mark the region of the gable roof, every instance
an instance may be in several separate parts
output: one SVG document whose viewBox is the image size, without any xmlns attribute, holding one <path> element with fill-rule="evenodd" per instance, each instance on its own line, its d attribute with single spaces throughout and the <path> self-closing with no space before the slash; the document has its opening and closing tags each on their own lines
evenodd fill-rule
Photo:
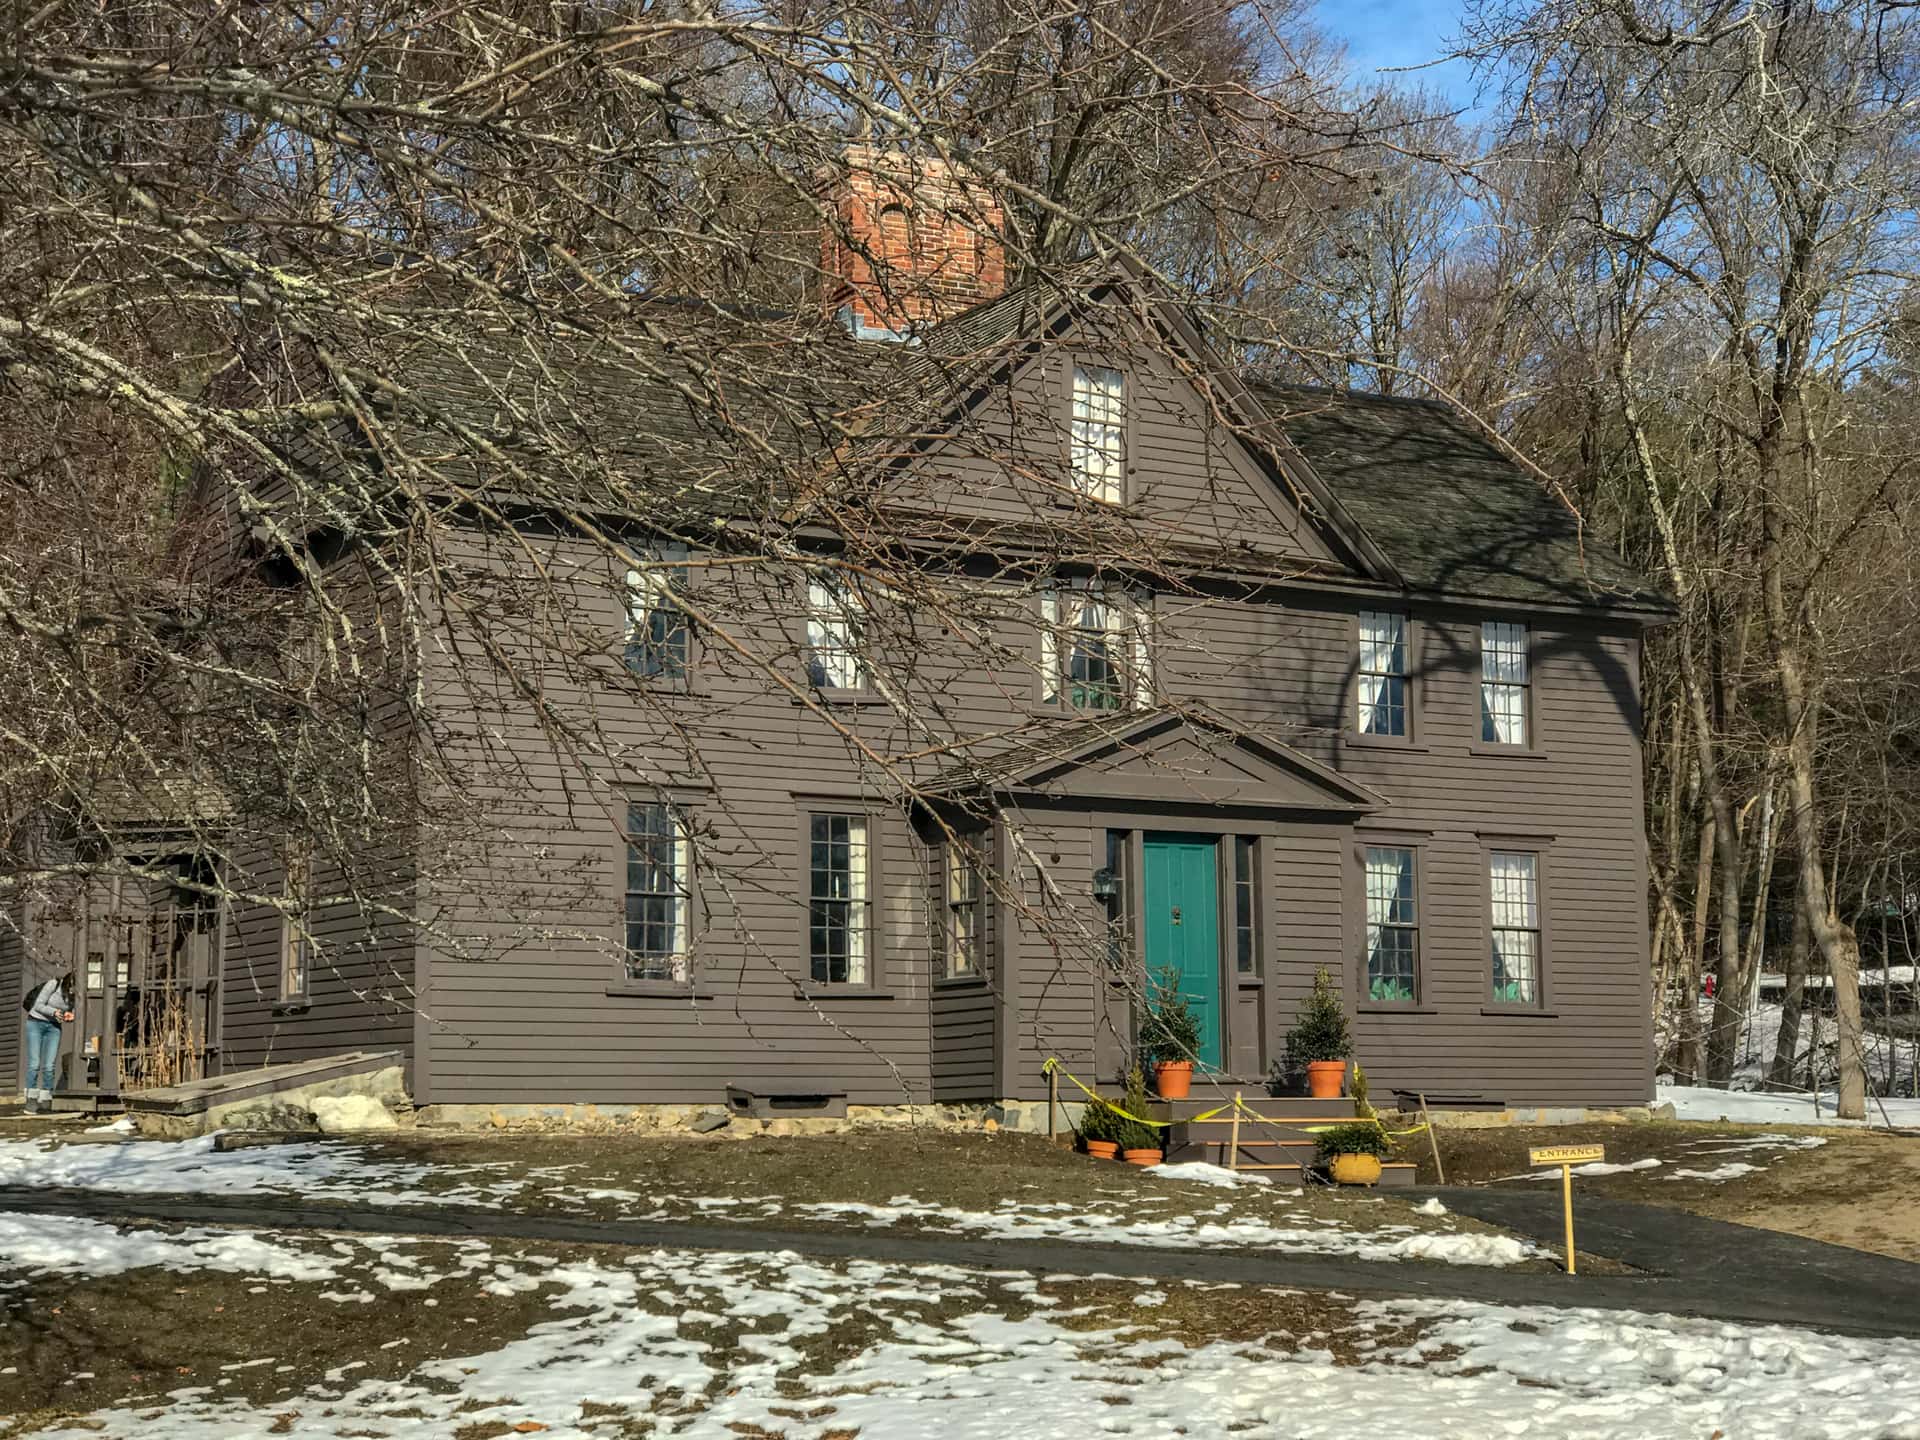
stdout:
<svg viewBox="0 0 1920 1440">
<path fill-rule="evenodd" d="M 1344 502 L 1350 514 L 1392 556 L 1409 589 L 1418 592 L 1598 607 L 1664 611 L 1671 607 L 1665 596 L 1604 542 L 1584 532 L 1577 517 L 1476 429 L 1439 402 L 1262 382 L 1253 383 L 1276 423 Z"/>
<path fill-rule="evenodd" d="M 990 793 L 1053 797 L 1092 797 L 1358 814 L 1387 806 L 1384 796 L 1286 745 L 1251 734 L 1225 722 L 1193 711 L 1163 708 L 1130 714 L 1036 720 L 992 750 L 949 769 L 920 787 L 924 793 L 954 795 Z"/>
<path fill-rule="evenodd" d="M 793 519 L 811 482 L 825 491 L 858 480 L 865 463 L 894 463 L 949 426 L 948 419 L 1072 310 L 1096 304 L 1103 290 L 1143 278 L 1110 265 L 1026 286 L 961 312 L 910 345 L 854 341 L 843 331 L 792 317 L 743 319 L 699 302 L 655 301 L 636 308 L 630 329 L 599 336 L 523 330 L 449 348 L 425 334 L 412 340 L 403 368 L 420 402 L 396 406 L 392 422 L 449 478 L 532 503 L 561 502 L 666 523 L 779 512 Z M 1659 616 L 1671 603 L 1487 438 L 1440 403 L 1250 380 L 1220 362 L 1178 306 L 1148 295 L 1147 311 L 1212 375 L 1225 378 L 1225 401 L 1239 412 L 1248 445 L 1310 519 L 1342 543 L 1374 583 L 1419 594 L 1574 606 Z M 483 480 L 456 443 L 463 431 L 492 449 L 496 459 Z M 791 332 L 770 339 L 769 322 Z M 818 480 L 794 484 L 812 466 Z"/>
</svg>

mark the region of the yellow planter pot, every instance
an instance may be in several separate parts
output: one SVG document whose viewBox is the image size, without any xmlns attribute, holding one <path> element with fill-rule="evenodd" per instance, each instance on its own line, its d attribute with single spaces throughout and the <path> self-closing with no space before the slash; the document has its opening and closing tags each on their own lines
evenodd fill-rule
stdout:
<svg viewBox="0 0 1920 1440">
<path fill-rule="evenodd" d="M 1330 1170 L 1335 1181 L 1342 1184 L 1357 1185 L 1371 1185 L 1377 1183 L 1382 1173 L 1382 1165 L 1378 1157 L 1366 1154 L 1336 1154 L 1331 1159 Z"/>
</svg>

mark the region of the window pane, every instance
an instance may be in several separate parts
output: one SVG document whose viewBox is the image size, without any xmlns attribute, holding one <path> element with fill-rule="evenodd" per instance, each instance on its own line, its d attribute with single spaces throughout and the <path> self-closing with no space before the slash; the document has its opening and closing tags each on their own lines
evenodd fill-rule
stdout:
<svg viewBox="0 0 1920 1440">
<path fill-rule="evenodd" d="M 864 689 L 867 671 L 860 653 L 862 637 L 856 602 L 845 586 L 835 580 L 809 580 L 806 638 L 808 680 L 814 687 L 826 689 Z"/>
<path fill-rule="evenodd" d="M 1075 365 L 1073 372 L 1072 409 L 1070 427 L 1070 458 L 1074 486 L 1084 495 L 1109 502 L 1119 502 L 1123 492 L 1125 425 L 1124 379 L 1120 371 L 1103 367 Z"/>
<path fill-rule="evenodd" d="M 684 982 L 689 978 L 687 951 L 688 868 L 685 829 L 672 806 L 656 802 L 636 802 L 629 805 L 627 829 L 626 972 L 630 979 Z"/>
<path fill-rule="evenodd" d="M 1359 651 L 1357 659 L 1357 727 L 1360 733 L 1387 736 L 1407 735 L 1406 695 L 1406 617 L 1395 614 L 1365 611 L 1359 614 Z"/>
<path fill-rule="evenodd" d="M 865 817 L 840 814 L 813 814 L 809 821 L 809 940 L 811 977 L 818 983 L 865 983 L 867 976 L 867 891 L 868 881 L 867 824 Z"/>
<path fill-rule="evenodd" d="M 1482 669 L 1481 698 L 1482 740 L 1487 743 L 1526 745 L 1528 724 L 1529 644 L 1526 625 L 1485 620 L 1482 625 Z"/>
<path fill-rule="evenodd" d="M 1367 936 L 1368 999 L 1376 1001 L 1412 1001 L 1417 995 L 1418 924 L 1415 891 L 1413 850 L 1402 847 L 1367 847 L 1364 854 Z"/>
<path fill-rule="evenodd" d="M 1238 973 L 1251 974 L 1257 970 L 1255 902 L 1255 842 L 1247 837 L 1236 837 L 1233 845 L 1234 875 L 1235 968 Z"/>
<path fill-rule="evenodd" d="M 690 623 L 676 596 L 684 582 L 684 567 L 627 571 L 629 617 L 625 652 L 628 669 L 641 676 L 677 678 L 687 674 L 690 651 Z"/>
<path fill-rule="evenodd" d="M 1493 852 L 1489 857 L 1491 928 L 1491 997 L 1496 1003 L 1532 1005 L 1540 1001 L 1540 947 L 1537 855 L 1521 852 Z"/>
</svg>

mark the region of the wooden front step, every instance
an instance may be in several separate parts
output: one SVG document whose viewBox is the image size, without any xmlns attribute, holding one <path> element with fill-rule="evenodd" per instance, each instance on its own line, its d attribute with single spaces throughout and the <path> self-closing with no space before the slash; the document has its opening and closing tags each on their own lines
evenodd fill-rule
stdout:
<svg viewBox="0 0 1920 1440">
<path fill-rule="evenodd" d="M 1242 1103 L 1247 1110 L 1264 1118 L 1271 1117 L 1320 1124 L 1356 1118 L 1351 1097 L 1322 1100 L 1298 1096 L 1271 1096 L 1264 1093 L 1249 1093 L 1242 1091 Z M 1223 1094 L 1208 1086 L 1204 1092 L 1197 1086 L 1194 1093 L 1185 1100 L 1150 1102 L 1150 1119 L 1184 1121 L 1227 1106 L 1217 1118 L 1230 1121 L 1233 1090 L 1229 1089 Z"/>
</svg>

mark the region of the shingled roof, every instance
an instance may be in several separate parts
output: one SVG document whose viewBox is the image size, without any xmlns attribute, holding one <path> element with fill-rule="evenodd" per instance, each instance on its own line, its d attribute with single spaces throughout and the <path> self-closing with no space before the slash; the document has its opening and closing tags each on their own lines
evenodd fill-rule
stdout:
<svg viewBox="0 0 1920 1440">
<path fill-rule="evenodd" d="M 423 335 L 405 368 L 422 399 L 440 412 L 429 436 L 413 423 L 408 446 L 445 473 L 496 492 L 517 487 L 531 503 L 549 500 L 653 518 L 732 515 L 805 503 L 794 482 L 818 464 L 821 486 L 838 485 L 864 461 L 888 461 L 945 425 L 944 415 L 1090 288 L 1052 284 L 1020 290 L 971 308 L 909 345 L 862 343 L 801 317 L 736 319 L 720 308 L 682 302 L 651 303 L 638 314 L 644 324 L 607 337 L 502 332 L 465 341 L 450 353 Z M 1277 429 L 1276 449 L 1301 455 L 1343 512 L 1415 593 L 1661 613 L 1666 599 L 1616 553 L 1583 530 L 1577 517 L 1475 428 L 1436 402 L 1250 381 L 1248 388 Z M 498 450 L 483 482 L 448 419 Z"/>
<path fill-rule="evenodd" d="M 1593 606 L 1665 610 L 1666 598 L 1605 543 L 1583 531 L 1577 516 L 1475 428 L 1439 402 L 1255 381 L 1251 387 L 1283 432 L 1417 592 Z"/>
</svg>

